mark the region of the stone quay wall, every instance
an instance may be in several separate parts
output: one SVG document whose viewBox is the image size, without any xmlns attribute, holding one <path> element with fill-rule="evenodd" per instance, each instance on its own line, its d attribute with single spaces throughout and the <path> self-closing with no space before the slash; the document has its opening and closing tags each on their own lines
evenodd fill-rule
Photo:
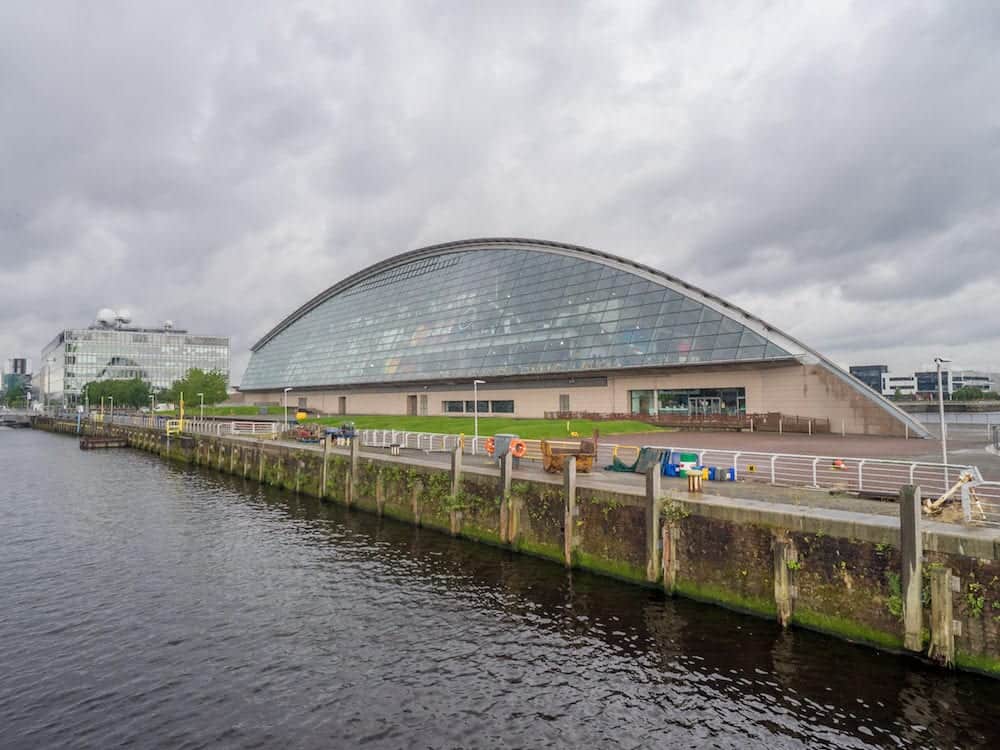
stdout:
<svg viewBox="0 0 1000 750">
<path fill-rule="evenodd" d="M 450 467 L 412 455 L 392 456 L 324 445 L 322 451 L 263 441 L 200 435 L 171 436 L 139 427 L 82 425 L 83 431 L 123 437 L 129 446 L 175 461 L 200 466 L 457 536 L 502 547 L 562 564 L 776 620 L 783 626 L 803 627 L 854 641 L 1000 677 L 1000 532 L 921 520 L 919 491 L 902 488 L 899 518 L 767 502 L 662 491 L 658 472 L 647 474 L 645 493 L 612 492 L 579 486 L 572 460 L 563 476 L 514 474 L 508 462 L 496 470 L 463 466 L 461 453 L 452 453 Z M 35 417 L 34 428 L 77 435 L 75 423 Z"/>
</svg>

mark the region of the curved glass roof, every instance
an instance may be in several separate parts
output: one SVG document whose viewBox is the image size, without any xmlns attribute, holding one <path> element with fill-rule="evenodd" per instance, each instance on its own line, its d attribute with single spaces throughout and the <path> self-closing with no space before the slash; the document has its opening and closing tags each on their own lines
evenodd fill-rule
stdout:
<svg viewBox="0 0 1000 750">
<path fill-rule="evenodd" d="M 240 388 L 249 390 L 525 375 L 568 374 L 629 368 L 772 360 L 801 356 L 802 349 L 755 318 L 669 276 L 596 252 L 550 243 L 493 240 L 451 244 L 405 254 L 365 270 L 328 290 L 291 315 L 256 345 Z"/>
</svg>

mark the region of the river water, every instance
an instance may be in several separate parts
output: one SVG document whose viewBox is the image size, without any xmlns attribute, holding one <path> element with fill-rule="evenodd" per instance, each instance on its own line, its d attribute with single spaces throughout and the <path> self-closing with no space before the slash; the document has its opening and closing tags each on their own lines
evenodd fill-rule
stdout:
<svg viewBox="0 0 1000 750">
<path fill-rule="evenodd" d="M 73 440 L 40 432 L 3 429 L 0 436 L 0 742 L 3 748 L 219 747 L 350 748 L 542 747 L 735 748 L 997 747 L 1000 683 L 975 676 L 943 673 L 903 659 L 801 631 L 782 632 L 772 623 L 583 574 L 565 572 L 561 567 L 281 493 L 213 473 L 165 464 L 153 456 L 128 450 L 81 452 Z"/>
</svg>

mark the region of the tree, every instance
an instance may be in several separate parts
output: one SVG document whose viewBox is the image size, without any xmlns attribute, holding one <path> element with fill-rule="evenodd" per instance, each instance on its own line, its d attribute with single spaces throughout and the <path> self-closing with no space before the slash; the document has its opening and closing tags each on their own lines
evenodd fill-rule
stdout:
<svg viewBox="0 0 1000 750">
<path fill-rule="evenodd" d="M 22 405 L 26 398 L 26 390 L 24 384 L 20 382 L 18 382 L 13 385 L 4 393 L 3 402 L 8 406 Z"/>
<path fill-rule="evenodd" d="M 964 386 L 954 391 L 951 398 L 957 401 L 963 401 L 982 400 L 988 395 L 982 390 L 978 388 L 970 386 Z"/>
<path fill-rule="evenodd" d="M 198 368 L 191 368 L 183 379 L 175 381 L 161 396 L 161 400 L 179 403 L 181 393 L 184 394 L 185 403 L 189 405 L 199 404 L 200 400 L 197 394 L 202 392 L 206 406 L 226 401 L 227 395 L 225 374 L 215 370 L 206 372 Z"/>
<path fill-rule="evenodd" d="M 151 387 L 148 383 L 139 378 L 131 379 L 114 379 L 88 382 L 83 388 L 82 393 L 89 401 L 93 409 L 100 404 L 102 399 L 110 397 L 115 405 L 120 405 L 124 407 L 139 408 L 148 404 Z"/>
</svg>

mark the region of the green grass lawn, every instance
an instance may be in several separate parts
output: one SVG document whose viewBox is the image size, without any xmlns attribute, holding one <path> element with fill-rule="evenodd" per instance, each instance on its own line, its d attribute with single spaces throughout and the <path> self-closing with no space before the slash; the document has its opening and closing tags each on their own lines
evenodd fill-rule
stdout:
<svg viewBox="0 0 1000 750">
<path fill-rule="evenodd" d="M 258 416 L 262 407 L 250 405 L 245 406 L 205 407 L 204 412 L 205 416 Z M 185 400 L 185 417 L 197 417 L 201 411 L 196 399 L 193 404 Z M 283 409 L 279 406 L 266 407 L 268 414 L 282 414 Z M 170 411 L 158 411 L 157 414 L 165 416 L 177 416 L 177 409 Z M 296 410 L 293 405 L 289 405 L 288 410 L 291 419 Z"/>
<path fill-rule="evenodd" d="M 497 417 L 479 417 L 479 435 L 491 435 L 501 433 L 513 433 L 529 439 L 570 437 L 570 433 L 575 431 L 582 437 L 591 435 L 594 429 L 598 429 L 602 435 L 663 431 L 663 429 L 640 421 L 621 420 L 613 421 L 571 420 L 568 430 L 566 420 L 524 419 Z M 420 416 L 349 415 L 345 416 L 329 416 L 307 421 L 317 421 L 325 425 L 338 425 L 346 421 L 354 422 L 358 429 L 394 429 L 404 431 L 471 435 L 474 431 L 474 421 L 472 416 Z M 261 406 L 244 406 L 205 407 L 205 416 L 228 417 L 250 417 L 259 415 Z M 192 418 L 199 416 L 199 405 L 185 404 L 185 417 Z M 280 406 L 269 406 L 266 411 L 271 415 L 281 415 L 284 409 Z M 289 404 L 288 418 L 293 420 L 296 408 Z M 177 416 L 175 412 L 157 412 L 162 416 Z"/>
<path fill-rule="evenodd" d="M 663 429 L 643 422 L 626 420 L 610 421 L 572 420 L 568 423 L 564 420 L 526 419 L 495 417 L 479 417 L 479 435 L 490 435 L 505 433 L 513 433 L 527 439 L 570 437 L 570 432 L 578 432 L 581 437 L 591 435 L 594 429 L 599 429 L 601 435 L 662 431 Z M 413 416 L 350 415 L 321 418 L 319 422 L 326 425 L 338 425 L 346 421 L 353 422 L 358 429 L 392 429 L 407 431 L 471 435 L 474 431 L 474 418 L 462 416 Z"/>
</svg>

